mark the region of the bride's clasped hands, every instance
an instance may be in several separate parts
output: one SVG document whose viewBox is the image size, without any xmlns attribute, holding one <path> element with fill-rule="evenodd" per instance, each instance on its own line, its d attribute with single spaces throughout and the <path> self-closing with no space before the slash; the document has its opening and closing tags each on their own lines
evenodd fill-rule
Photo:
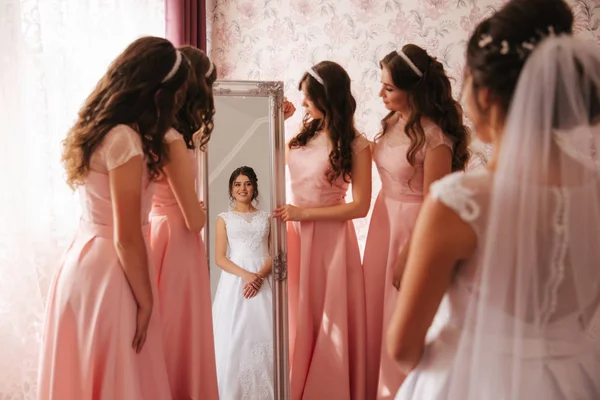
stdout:
<svg viewBox="0 0 600 400">
<path fill-rule="evenodd" d="M 247 271 L 242 277 L 244 283 L 243 290 L 243 295 L 245 299 L 249 299 L 254 297 L 260 291 L 265 278 L 261 275 L 257 273 L 254 273 Z"/>
</svg>

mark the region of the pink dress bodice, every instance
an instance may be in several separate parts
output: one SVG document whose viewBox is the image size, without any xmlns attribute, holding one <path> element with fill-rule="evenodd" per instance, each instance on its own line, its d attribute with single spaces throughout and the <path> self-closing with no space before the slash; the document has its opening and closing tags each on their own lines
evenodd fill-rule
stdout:
<svg viewBox="0 0 600 400">
<path fill-rule="evenodd" d="M 393 122 L 385 134 L 375 142 L 373 157 L 381 179 L 381 193 L 387 197 L 406 202 L 423 202 L 424 166 L 425 153 L 441 145 L 446 145 L 452 150 L 453 146 L 451 140 L 445 136 L 439 127 L 429 120 L 424 119 L 422 123 L 426 138 L 425 146 L 415 156 L 416 169 L 409 163 L 406 157 L 411 141 L 404 131 L 405 125 L 403 121 Z"/>
<path fill-rule="evenodd" d="M 93 153 L 90 163 L 90 170 L 85 179 L 84 185 L 79 186 L 78 190 L 82 209 L 81 220 L 86 223 L 101 226 L 113 226 L 113 210 L 108 172 L 113 169 L 125 163 L 135 156 L 143 154 L 141 140 L 138 134 L 131 128 L 125 125 L 117 125 L 107 134 L 97 150 Z M 144 164 L 141 186 L 141 218 L 143 225 L 147 220 L 150 209 L 154 185 L 149 181 L 147 171 Z"/>
<path fill-rule="evenodd" d="M 331 144 L 326 134 L 322 132 L 316 134 L 304 147 L 290 149 L 288 157 L 288 167 L 290 172 L 292 203 L 300 207 L 322 207 L 343 204 L 349 185 L 341 175 L 331 184 L 326 176 L 330 168 L 329 154 L 331 150 Z M 354 154 L 367 147 L 369 143 L 365 137 L 358 134 L 352 144 Z"/>
<path fill-rule="evenodd" d="M 171 187 L 165 176 L 161 176 L 156 183 L 154 193 L 152 200 L 152 207 L 160 207 L 177 206 L 178 204 Z M 183 136 L 177 131 L 173 129 L 170 129 L 165 136 L 165 142 L 170 143 L 176 140 L 183 140 Z M 189 149 L 188 152 L 190 167 L 193 173 L 195 178 L 197 173 L 196 164 L 196 159 L 194 150 Z"/>
</svg>

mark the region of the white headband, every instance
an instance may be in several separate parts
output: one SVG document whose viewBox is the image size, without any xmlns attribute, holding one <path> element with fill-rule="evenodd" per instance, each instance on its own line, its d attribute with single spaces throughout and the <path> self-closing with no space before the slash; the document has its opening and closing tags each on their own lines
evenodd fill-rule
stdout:
<svg viewBox="0 0 600 400">
<path fill-rule="evenodd" d="M 208 78 L 212 73 L 214 69 L 214 62 L 213 64 L 212 60 L 208 60 L 210 61 L 210 66 L 206 73 L 205 72 L 205 77 Z"/>
<path fill-rule="evenodd" d="M 402 49 L 398 49 L 400 50 L 396 50 L 396 52 L 404 61 L 415 73 L 420 78 L 424 75 L 403 51 Z"/>
<path fill-rule="evenodd" d="M 324 85 L 324 81 L 323 80 L 312 67 L 307 70 L 307 71 L 319 84 Z"/>
<path fill-rule="evenodd" d="M 182 55 L 180 51 L 176 49 L 176 59 L 174 64 L 172 68 L 169 72 L 164 78 L 161 83 L 163 83 L 171 79 L 176 74 L 180 67 L 182 60 Z"/>
</svg>

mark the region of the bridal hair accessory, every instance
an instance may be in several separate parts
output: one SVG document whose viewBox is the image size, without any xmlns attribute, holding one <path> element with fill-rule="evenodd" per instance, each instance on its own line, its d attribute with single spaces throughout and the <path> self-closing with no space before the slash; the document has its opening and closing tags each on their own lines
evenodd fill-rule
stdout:
<svg viewBox="0 0 600 400">
<path fill-rule="evenodd" d="M 211 75 L 214 70 L 214 63 L 209 58 L 210 64 L 209 68 L 205 74 L 206 79 L 207 78 Z"/>
<path fill-rule="evenodd" d="M 324 82 L 323 80 L 313 68 L 312 67 L 307 69 L 307 73 L 311 75 L 318 83 L 324 86 Z"/>
<path fill-rule="evenodd" d="M 504 40 L 501 41 L 499 46 L 495 44 L 492 36 L 488 34 L 482 34 L 477 45 L 481 48 L 489 48 L 490 50 L 497 51 L 502 55 L 506 55 L 510 53 L 512 48 L 517 55 L 522 59 L 526 58 L 536 47 L 541 41 L 547 37 L 551 37 L 555 36 L 554 26 L 548 26 L 547 32 L 539 31 L 537 32 L 538 36 L 530 38 L 530 39 L 521 43 L 520 45 L 516 44 L 510 45 L 508 41 Z"/>
<path fill-rule="evenodd" d="M 164 78 L 160 83 L 164 83 L 171 79 L 177 72 L 179 70 L 182 60 L 182 55 L 180 51 L 176 49 L 176 57 L 175 62 L 172 68 L 169 72 Z"/>
<path fill-rule="evenodd" d="M 402 49 L 397 49 L 399 50 L 396 50 L 397 55 L 402 58 L 405 63 L 412 69 L 419 78 L 423 78 L 423 74 L 415 64 L 410 59 L 403 51 Z"/>
</svg>

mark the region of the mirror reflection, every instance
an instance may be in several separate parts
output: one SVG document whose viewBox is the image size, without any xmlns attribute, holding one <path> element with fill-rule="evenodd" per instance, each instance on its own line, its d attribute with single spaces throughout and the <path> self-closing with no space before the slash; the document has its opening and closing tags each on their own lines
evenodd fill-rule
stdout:
<svg viewBox="0 0 600 400">
<path fill-rule="evenodd" d="M 215 96 L 215 107 L 218 111 L 214 120 L 214 130 L 208 150 L 208 181 L 209 185 L 208 208 L 208 241 L 214 328 L 217 374 L 220 398 L 225 399 L 259 398 L 264 399 L 274 399 L 273 374 L 273 320 L 271 262 L 269 247 L 271 226 L 271 187 L 269 97 Z"/>
</svg>

